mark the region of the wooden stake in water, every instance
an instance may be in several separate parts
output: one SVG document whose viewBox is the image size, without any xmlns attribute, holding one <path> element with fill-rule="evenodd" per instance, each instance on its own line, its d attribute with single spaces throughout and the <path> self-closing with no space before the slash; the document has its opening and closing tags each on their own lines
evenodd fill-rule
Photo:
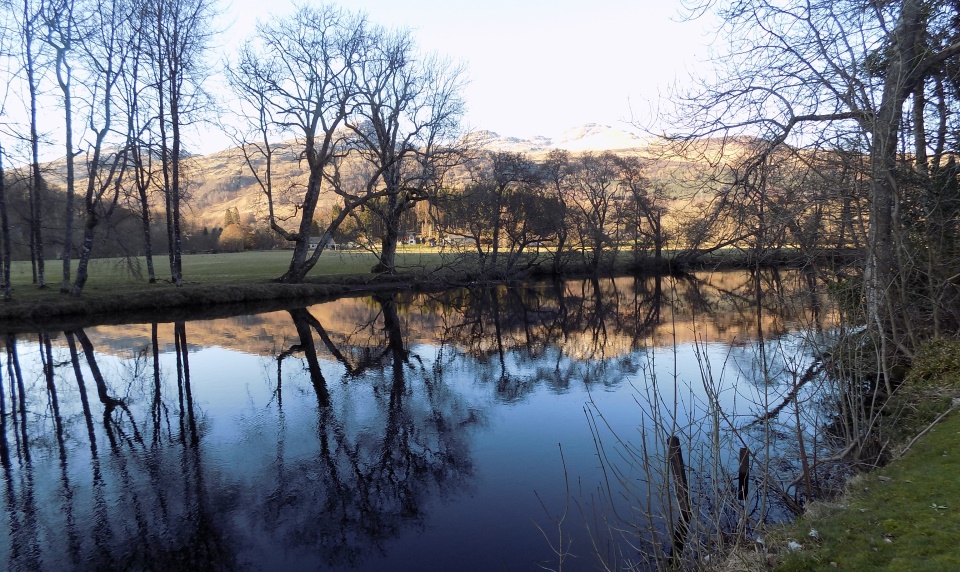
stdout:
<svg viewBox="0 0 960 572">
<path fill-rule="evenodd" d="M 738 486 L 737 498 L 742 501 L 746 501 L 748 495 L 749 475 L 749 449 L 745 447 L 742 447 L 739 452 Z"/>
<path fill-rule="evenodd" d="M 676 436 L 671 436 L 668 441 L 668 451 L 669 461 L 674 480 L 674 488 L 680 511 L 679 519 L 674 530 L 673 541 L 673 548 L 670 559 L 672 561 L 676 560 L 682 554 L 689 528 L 689 524 L 692 517 L 692 511 L 688 483 L 680 446 L 680 439 Z"/>
</svg>

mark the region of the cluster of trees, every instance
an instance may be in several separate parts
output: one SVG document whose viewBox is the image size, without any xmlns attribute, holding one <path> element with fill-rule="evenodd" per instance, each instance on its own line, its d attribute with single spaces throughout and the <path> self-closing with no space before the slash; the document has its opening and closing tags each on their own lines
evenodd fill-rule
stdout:
<svg viewBox="0 0 960 572">
<path fill-rule="evenodd" d="M 759 135 L 759 146 L 730 176 L 729 192 L 768 199 L 785 154 L 801 165 L 811 157 L 832 157 L 832 168 L 819 173 L 817 164 L 809 165 L 810 179 L 827 188 L 854 188 L 863 196 L 859 204 L 841 201 L 841 211 L 834 214 L 849 232 L 858 205 L 864 219 L 862 273 L 863 318 L 874 333 L 879 357 L 878 377 L 891 389 L 892 366 L 901 355 L 909 358 L 924 338 L 960 331 L 960 199 L 956 156 L 960 143 L 960 126 L 956 112 L 960 98 L 960 5 L 950 0 L 901 0 L 885 2 L 850 0 L 780 1 L 748 0 L 702 5 L 717 12 L 722 22 L 722 35 L 730 40 L 718 80 L 687 95 L 677 117 L 693 120 L 687 125 L 689 137 Z"/>
<path fill-rule="evenodd" d="M 250 212 L 242 216 L 237 206 L 226 210 L 222 227 L 213 229 L 210 235 L 211 239 L 208 246 L 204 248 L 195 248 L 186 250 L 220 251 L 225 252 L 238 252 L 246 250 L 263 250 L 276 248 L 282 246 L 282 243 L 271 229 L 258 225 L 254 217 Z"/>
<path fill-rule="evenodd" d="M 465 243 L 475 252 L 482 272 L 510 274 L 545 262 L 559 273 L 567 263 L 575 262 L 595 271 L 613 260 L 622 248 L 629 248 L 636 254 L 652 249 L 657 262 L 661 262 L 664 245 L 671 235 L 660 222 L 669 202 L 663 186 L 645 177 L 645 161 L 636 157 L 619 156 L 609 152 L 574 155 L 562 150 L 554 150 L 539 161 L 522 154 L 505 152 L 483 153 L 469 161 L 466 180 L 460 187 L 439 197 L 433 213 L 437 229 L 447 243 Z"/>
<path fill-rule="evenodd" d="M 751 165 L 757 152 L 766 148 L 766 140 L 742 137 L 736 141 L 698 140 L 696 146 L 670 146 L 641 156 L 609 152 L 573 154 L 557 149 L 538 159 L 512 152 L 484 152 L 466 161 L 466 181 L 431 201 L 427 220 L 446 243 L 463 244 L 476 254 L 482 272 L 509 275 L 531 267 L 550 268 L 558 274 L 571 267 L 594 272 L 610 268 L 622 252 L 631 253 L 634 267 L 664 269 L 668 263 L 682 269 L 723 248 L 738 250 L 740 259 L 766 265 L 788 260 L 815 260 L 847 253 L 866 244 L 866 227 L 863 158 L 835 151 L 809 153 L 786 146 L 768 154 L 763 189 L 738 184 L 737 173 Z M 713 172 L 706 154 L 723 156 L 723 170 Z"/>
<path fill-rule="evenodd" d="M 369 210 L 383 230 L 375 272 L 395 272 L 396 249 L 404 214 L 436 195 L 448 170 L 461 161 L 461 151 L 455 140 L 464 105 L 459 95 L 463 77 L 461 68 L 437 57 L 420 55 L 409 33 L 393 31 L 371 24 L 363 16 L 329 6 L 302 6 L 289 17 L 260 24 L 227 72 L 231 84 L 240 98 L 249 133 L 243 135 L 242 149 L 246 163 L 266 197 L 270 227 L 293 246 L 292 262 L 280 281 L 297 282 L 314 266 L 329 240 L 345 221 Z M 277 189 L 273 181 L 274 141 L 295 137 L 301 159 L 307 165 L 308 179 L 305 188 Z M 326 223 L 317 246 L 311 249 L 311 227 L 318 215 L 317 206 L 323 191 L 337 194 L 339 203 L 333 219 Z M 294 205 L 294 220 L 280 220 L 277 206 L 284 203 Z"/>
<path fill-rule="evenodd" d="M 7 143 L 0 145 L 0 161 L 20 153 L 28 166 L 7 178 L 0 166 L 0 254 L 5 299 L 12 294 L 9 273 L 13 244 L 5 187 L 19 177 L 25 185 L 29 207 L 24 218 L 35 284 L 46 287 L 45 270 L 49 207 L 45 202 L 50 198 L 40 168 L 41 119 L 48 119 L 49 100 L 57 100 L 60 124 L 56 137 L 43 140 L 46 145 L 62 145 L 65 161 L 65 189 L 61 220 L 63 279 L 61 290 L 80 295 L 86 282 L 88 265 L 100 227 L 109 226 L 120 211 L 139 217 L 150 282 L 155 281 L 152 253 L 152 211 L 164 212 L 171 278 L 178 286 L 182 284 L 180 253 L 184 244 L 180 209 L 185 197 L 186 179 L 181 160 L 184 156 L 181 128 L 197 118 L 207 99 L 200 87 L 206 75 L 205 50 L 213 32 L 208 25 L 213 13 L 211 0 L 27 0 L 2 6 L 5 24 L 0 29 L 0 71 L 11 88 L 0 112 L 11 118 L 3 134 Z M 78 258 L 77 274 L 72 277 L 71 260 Z"/>
</svg>

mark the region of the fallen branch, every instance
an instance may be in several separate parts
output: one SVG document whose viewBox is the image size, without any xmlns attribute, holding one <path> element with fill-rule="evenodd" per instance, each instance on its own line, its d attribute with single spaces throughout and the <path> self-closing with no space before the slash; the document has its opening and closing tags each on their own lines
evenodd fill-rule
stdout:
<svg viewBox="0 0 960 572">
<path fill-rule="evenodd" d="M 755 425 L 766 422 L 774 418 L 790 403 L 795 400 L 798 393 L 801 388 L 815 377 L 823 368 L 823 363 L 818 357 L 808 368 L 781 403 L 771 410 L 748 424 L 744 428 L 749 428 Z"/>
<path fill-rule="evenodd" d="M 925 429 L 915 436 L 899 454 L 898 457 L 902 458 L 911 447 L 924 435 L 928 432 L 945 417 L 956 409 L 955 404 L 950 407 L 940 415 L 929 425 Z"/>
</svg>

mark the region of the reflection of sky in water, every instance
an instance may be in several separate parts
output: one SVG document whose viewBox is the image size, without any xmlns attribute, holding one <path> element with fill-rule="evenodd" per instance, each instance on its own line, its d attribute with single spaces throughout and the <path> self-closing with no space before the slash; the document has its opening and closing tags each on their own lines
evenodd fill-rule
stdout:
<svg viewBox="0 0 960 572">
<path fill-rule="evenodd" d="M 789 335 L 769 340 L 765 346 L 773 383 L 764 383 L 756 343 L 684 342 L 673 348 L 617 350 L 608 359 L 579 360 L 555 340 L 532 355 L 516 343 L 499 355 L 488 340 L 478 354 L 462 344 L 409 343 L 410 359 L 395 371 L 389 354 L 354 376 L 316 338 L 319 372 L 330 399 L 324 408 L 302 351 L 283 359 L 279 375 L 276 354 L 300 341 L 292 328 L 272 355 L 192 345 L 188 357 L 193 411 L 200 443 L 191 448 L 188 415 L 181 415 L 173 337 L 160 340 L 162 406 L 156 418 L 152 356 L 116 351 L 120 338 L 111 338 L 112 352 L 95 356 L 112 395 L 123 400 L 129 412 L 114 410 L 106 426 L 90 369 L 81 357 L 96 439 L 96 458 L 92 452 L 69 353 L 61 334 L 53 349 L 66 458 L 61 460 L 35 339 L 24 336 L 17 346 L 26 382 L 31 462 L 16 459 L 7 471 L 1 522 L 11 533 L 0 539 L 0 559 L 14 567 L 31 563 L 25 547 L 33 546 L 42 556 L 39 567 L 49 569 L 77 566 L 193 568 L 211 561 L 254 569 L 348 567 L 365 570 L 400 569 L 529 569 L 552 555 L 535 522 L 545 526 L 564 509 L 566 465 L 573 500 L 588 501 L 600 488 L 602 475 L 588 419 L 593 419 L 612 453 L 614 434 L 639 447 L 646 426 L 650 450 L 659 453 L 670 427 L 697 442 L 714 434 L 707 387 L 736 426 L 785 394 L 783 367 L 801 372 L 807 363 L 802 337 Z M 572 508 L 567 523 L 579 558 L 565 562 L 565 570 L 593 568 L 581 511 Z M 631 467 L 625 473 L 644 490 L 644 467 Z M 365 338 L 386 346 L 380 321 Z M 10 406 L 7 356 L 3 356 L 4 389 Z M 15 438 L 9 417 L 6 442 L 16 452 Z M 666 424 L 667 430 L 652 430 L 654 418 Z M 704 363 L 713 376 L 703 383 Z M 193 322 L 184 328 L 190 344 Z"/>
</svg>

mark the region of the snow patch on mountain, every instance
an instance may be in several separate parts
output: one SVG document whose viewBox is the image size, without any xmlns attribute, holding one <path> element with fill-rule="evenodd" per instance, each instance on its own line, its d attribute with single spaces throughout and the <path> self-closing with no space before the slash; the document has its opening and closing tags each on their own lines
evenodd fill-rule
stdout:
<svg viewBox="0 0 960 572">
<path fill-rule="evenodd" d="M 472 134 L 478 144 L 484 148 L 494 151 L 533 153 L 543 153 L 555 149 L 562 149 L 575 152 L 595 151 L 595 152 L 641 148 L 647 146 L 649 142 L 632 133 L 605 125 L 590 123 L 569 129 L 555 139 L 542 136 L 538 136 L 527 139 L 515 137 L 505 137 L 491 131 L 479 131 Z"/>
</svg>

